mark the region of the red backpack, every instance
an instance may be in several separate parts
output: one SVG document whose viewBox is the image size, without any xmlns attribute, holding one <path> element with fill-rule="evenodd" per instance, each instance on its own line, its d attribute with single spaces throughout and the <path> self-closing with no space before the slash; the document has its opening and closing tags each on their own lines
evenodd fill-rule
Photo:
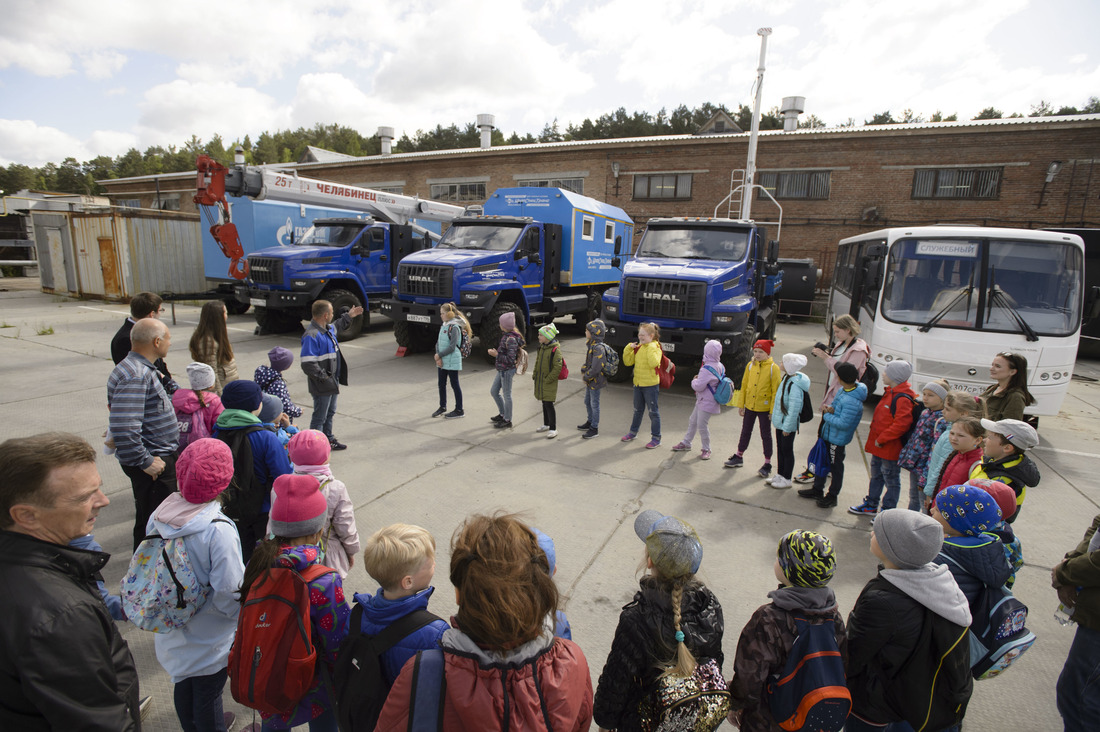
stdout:
<svg viewBox="0 0 1100 732">
<path fill-rule="evenodd" d="M 271 568 L 251 587 L 240 612 L 235 638 L 230 652 L 228 666 L 231 692 L 234 699 L 247 707 L 272 714 L 284 713 L 293 709 L 313 685 L 318 653 L 313 641 L 308 583 L 335 570 L 315 563 L 301 573 L 289 568 L 280 567 Z"/>
</svg>

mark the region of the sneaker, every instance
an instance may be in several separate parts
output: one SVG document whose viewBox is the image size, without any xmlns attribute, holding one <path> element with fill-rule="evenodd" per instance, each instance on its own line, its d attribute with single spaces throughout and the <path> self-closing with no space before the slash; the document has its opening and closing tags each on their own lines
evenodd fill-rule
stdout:
<svg viewBox="0 0 1100 732">
<path fill-rule="evenodd" d="M 144 721 L 151 708 L 152 698 L 154 698 L 150 695 L 140 699 L 139 704 L 139 711 L 140 719 Z"/>
<path fill-rule="evenodd" d="M 491 418 L 491 422 L 496 423 L 498 423 L 506 421 L 503 415 L 499 414 Z"/>
<path fill-rule="evenodd" d="M 682 441 L 671 448 L 671 450 L 675 452 L 690 451 L 691 445 Z"/>
<path fill-rule="evenodd" d="M 547 425 L 542 425 L 536 429 L 536 433 L 540 433 L 549 431 L 550 427 Z"/>
<path fill-rule="evenodd" d="M 586 422 L 582 424 L 577 426 L 577 430 L 586 431 L 592 428 L 590 421 L 586 421 Z"/>
<path fill-rule="evenodd" d="M 431 414 L 431 417 L 434 418 L 444 415 L 448 410 L 444 407 L 440 407 Z"/>
<path fill-rule="evenodd" d="M 700 453 L 700 460 L 709 460 L 712 454 L 710 450 L 703 449 Z"/>
<path fill-rule="evenodd" d="M 762 478 L 767 478 L 771 475 L 772 469 L 771 464 L 766 462 L 758 471 L 758 475 Z"/>
<path fill-rule="evenodd" d="M 444 417 L 446 419 L 451 419 L 460 418 L 464 417 L 464 410 L 456 409 L 452 411 L 445 414 Z"/>
<path fill-rule="evenodd" d="M 552 429 L 547 432 L 546 437 L 548 439 L 552 439 L 556 437 L 557 435 L 557 431 Z"/>
<path fill-rule="evenodd" d="M 877 513 L 877 506 L 870 503 L 868 499 L 864 499 L 862 503 L 856 506 L 849 506 L 848 512 L 857 515 L 862 515 L 875 516 Z"/>
<path fill-rule="evenodd" d="M 339 440 L 330 434 L 329 439 L 330 448 L 334 451 L 343 450 L 347 448 L 347 446 L 339 441 Z"/>
<path fill-rule="evenodd" d="M 787 479 L 782 476 L 775 475 L 768 484 L 773 488 L 778 489 L 789 489 L 793 484 L 792 480 Z"/>
<path fill-rule="evenodd" d="M 492 426 L 497 429 L 512 428 L 512 422 L 508 420 L 505 420 L 497 422 Z"/>
<path fill-rule="evenodd" d="M 729 468 L 739 468 L 743 466 L 743 460 L 742 456 L 734 454 L 724 463 L 724 467 Z"/>
<path fill-rule="evenodd" d="M 628 442 L 633 441 L 636 437 L 636 433 L 628 433 L 621 438 L 621 442 Z"/>
<path fill-rule="evenodd" d="M 806 470 L 801 474 L 793 478 L 794 482 L 802 484 L 809 483 L 813 482 L 815 476 L 813 472 Z"/>
<path fill-rule="evenodd" d="M 816 502 L 818 507 L 823 508 L 834 508 L 837 504 L 837 497 L 830 494 L 819 498 Z"/>
<path fill-rule="evenodd" d="M 811 487 L 812 488 L 801 489 L 796 492 L 800 497 L 814 500 L 818 500 L 824 497 L 825 493 Z M 835 506 L 835 499 L 833 504 Z"/>
<path fill-rule="evenodd" d="M 226 732 L 231 732 L 235 729 L 236 719 L 236 715 L 232 712 L 223 712 L 223 720 Z"/>
<path fill-rule="evenodd" d="M 653 449 L 657 448 L 660 444 L 660 438 L 652 438 L 645 446 L 646 449 Z"/>
<path fill-rule="evenodd" d="M 594 427 L 590 427 L 582 436 L 583 439 L 591 439 L 597 437 L 599 433 L 598 428 Z"/>
</svg>

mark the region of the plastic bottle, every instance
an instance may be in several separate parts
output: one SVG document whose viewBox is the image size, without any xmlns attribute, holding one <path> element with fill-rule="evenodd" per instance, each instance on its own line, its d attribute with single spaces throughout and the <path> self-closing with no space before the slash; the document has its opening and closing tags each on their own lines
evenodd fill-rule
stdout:
<svg viewBox="0 0 1100 732">
<path fill-rule="evenodd" d="M 1075 608 L 1070 608 L 1064 605 L 1065 604 L 1060 602 L 1054 613 L 1054 618 L 1063 626 L 1067 626 L 1074 622 L 1072 615 L 1073 616 Z"/>
</svg>

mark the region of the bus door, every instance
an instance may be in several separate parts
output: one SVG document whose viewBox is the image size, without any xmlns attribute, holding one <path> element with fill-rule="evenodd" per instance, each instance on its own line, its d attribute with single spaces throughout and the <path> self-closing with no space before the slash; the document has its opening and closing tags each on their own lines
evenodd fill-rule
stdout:
<svg viewBox="0 0 1100 732">
<path fill-rule="evenodd" d="M 878 296 L 882 286 L 886 246 L 885 241 L 861 243 L 856 254 L 856 263 L 849 310 L 849 314 L 858 321 L 864 320 L 860 317 L 861 307 L 866 308 L 872 321 L 874 320 L 878 303 Z"/>
</svg>

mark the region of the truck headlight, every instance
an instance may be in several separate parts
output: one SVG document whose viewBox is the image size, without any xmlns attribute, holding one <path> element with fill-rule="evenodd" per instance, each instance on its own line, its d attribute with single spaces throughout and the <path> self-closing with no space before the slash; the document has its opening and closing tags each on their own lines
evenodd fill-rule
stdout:
<svg viewBox="0 0 1100 732">
<path fill-rule="evenodd" d="M 608 314 L 613 315 L 618 315 L 618 306 L 616 305 L 608 304 L 604 303 L 604 308 Z"/>
</svg>

